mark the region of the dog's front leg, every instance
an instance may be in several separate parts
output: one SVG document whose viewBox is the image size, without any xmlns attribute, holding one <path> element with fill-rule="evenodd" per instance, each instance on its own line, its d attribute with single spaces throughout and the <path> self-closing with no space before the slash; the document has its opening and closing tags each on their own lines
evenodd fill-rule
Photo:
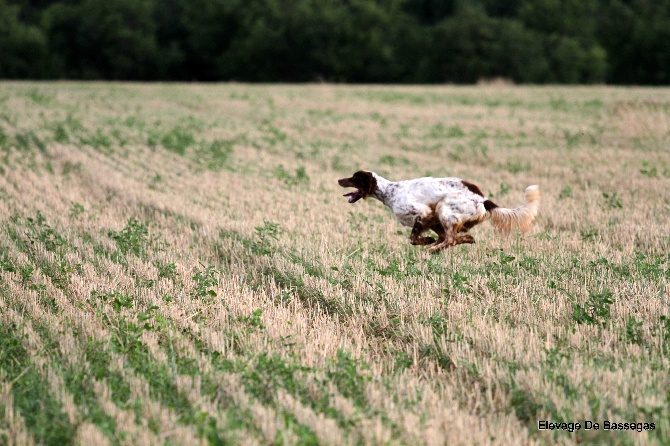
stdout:
<svg viewBox="0 0 670 446">
<path fill-rule="evenodd" d="M 432 237 L 427 237 L 420 235 L 427 229 L 424 225 L 420 216 L 417 216 L 415 222 L 412 229 L 410 237 L 410 243 L 413 245 L 428 245 L 436 242 L 436 240 Z"/>
</svg>

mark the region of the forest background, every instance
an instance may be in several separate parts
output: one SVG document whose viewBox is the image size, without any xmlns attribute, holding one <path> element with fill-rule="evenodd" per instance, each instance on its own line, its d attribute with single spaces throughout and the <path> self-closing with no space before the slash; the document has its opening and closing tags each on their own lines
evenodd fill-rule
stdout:
<svg viewBox="0 0 670 446">
<path fill-rule="evenodd" d="M 667 84 L 670 79 L 670 1 L 618 0 L 441 0 L 30 0 L 0 0 L 0 78 L 23 79 L 71 79 L 192 81 L 404 83 L 469 83 L 498 78 L 517 83 L 597 83 L 651 85 Z"/>
</svg>

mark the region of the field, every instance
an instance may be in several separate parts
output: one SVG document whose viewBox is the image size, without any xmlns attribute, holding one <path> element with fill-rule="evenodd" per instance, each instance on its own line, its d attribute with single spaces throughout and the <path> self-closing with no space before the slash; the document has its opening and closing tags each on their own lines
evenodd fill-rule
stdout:
<svg viewBox="0 0 670 446">
<path fill-rule="evenodd" d="M 519 87 L 502 85 L 419 87 L 308 85 L 53 83 L 0 83 L 0 443 L 9 445 L 254 444 L 522 445 L 531 444 L 667 444 L 670 433 L 670 89 L 587 87 Z M 471 231 L 478 243 L 434 254 L 409 244 L 408 233 L 381 203 L 371 199 L 348 205 L 336 180 L 367 168 L 394 180 L 425 176 L 457 176 L 475 183 L 497 204 L 512 208 L 522 203 L 525 186 L 538 183 L 544 197 L 533 233 L 501 238 L 487 222 Z M 581 430 L 540 430 L 539 420 L 581 423 Z M 605 430 L 605 421 L 642 423 L 633 430 Z M 587 430 L 586 420 L 600 425 Z"/>
</svg>

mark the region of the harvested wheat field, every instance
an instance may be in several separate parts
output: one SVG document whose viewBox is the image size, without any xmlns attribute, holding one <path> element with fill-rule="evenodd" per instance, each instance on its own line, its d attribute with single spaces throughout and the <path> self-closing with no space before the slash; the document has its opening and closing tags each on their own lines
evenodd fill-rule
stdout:
<svg viewBox="0 0 670 446">
<path fill-rule="evenodd" d="M 60 445 L 330 444 L 393 445 L 666 444 L 670 436 L 670 89 L 521 87 L 499 85 L 420 87 L 312 85 L 299 86 L 4 82 L 0 92 L 0 443 Z M 471 231 L 477 242 L 431 255 L 408 241 L 409 233 L 380 202 L 372 199 L 349 204 L 336 180 L 366 168 L 392 179 L 453 175 L 475 183 L 497 204 L 512 208 L 522 203 L 525 187 L 538 183 L 543 195 L 539 218 L 530 234 L 501 237 L 487 221 Z"/>
</svg>

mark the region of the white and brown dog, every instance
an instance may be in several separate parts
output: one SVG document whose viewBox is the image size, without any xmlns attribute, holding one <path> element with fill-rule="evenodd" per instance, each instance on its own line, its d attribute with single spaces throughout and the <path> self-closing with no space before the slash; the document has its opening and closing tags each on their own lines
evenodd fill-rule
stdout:
<svg viewBox="0 0 670 446">
<path fill-rule="evenodd" d="M 351 204 L 362 198 L 374 197 L 390 208 L 393 213 L 404 226 L 412 227 L 410 242 L 414 245 L 427 245 L 436 243 L 427 250 L 433 252 L 463 243 L 474 243 L 474 237 L 465 233 L 478 224 L 489 218 L 497 229 L 507 235 L 513 228 L 527 233 L 538 212 L 540 200 L 540 192 L 537 185 L 529 186 L 525 192 L 525 204 L 514 209 L 502 208 L 486 198 L 476 185 L 458 178 L 436 178 L 428 177 L 396 182 L 390 181 L 371 171 L 358 171 L 351 177 L 338 180 L 339 185 L 343 187 L 355 187 L 356 191 L 345 194 Z M 438 235 L 438 239 L 421 235 L 428 230 L 432 230 Z"/>
</svg>

